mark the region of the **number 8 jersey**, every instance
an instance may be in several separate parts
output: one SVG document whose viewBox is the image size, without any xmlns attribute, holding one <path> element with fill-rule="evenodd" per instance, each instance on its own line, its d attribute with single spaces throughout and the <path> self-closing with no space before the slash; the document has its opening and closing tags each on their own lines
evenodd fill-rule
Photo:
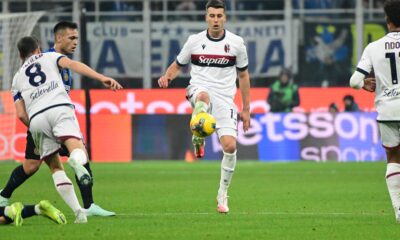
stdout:
<svg viewBox="0 0 400 240">
<path fill-rule="evenodd" d="M 31 119 L 37 114 L 53 107 L 65 105 L 72 105 L 70 98 L 65 90 L 59 71 L 58 60 L 65 56 L 61 54 L 53 52 L 49 52 L 47 53 L 33 55 L 26 60 L 16 74 L 13 79 L 11 91 L 15 102 L 16 101 L 23 99 L 25 103 L 25 107 L 29 117 Z"/>
<path fill-rule="evenodd" d="M 367 76 L 373 69 L 376 78 L 375 105 L 378 115 L 377 120 L 381 122 L 388 121 L 400 121 L 400 85 L 399 81 L 400 71 L 400 32 L 390 32 L 385 36 L 369 44 L 365 49 L 357 66 L 357 71 Z"/>
</svg>

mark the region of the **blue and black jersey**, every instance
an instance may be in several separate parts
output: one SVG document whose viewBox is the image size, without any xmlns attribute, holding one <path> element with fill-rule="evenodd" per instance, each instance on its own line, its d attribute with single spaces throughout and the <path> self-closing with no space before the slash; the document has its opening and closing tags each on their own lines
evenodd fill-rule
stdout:
<svg viewBox="0 0 400 240">
<path fill-rule="evenodd" d="M 61 69 L 60 72 L 65 88 L 68 94 L 72 88 L 72 75 L 70 69 Z M 53 47 L 46 52 L 56 52 L 55 48 Z"/>
</svg>

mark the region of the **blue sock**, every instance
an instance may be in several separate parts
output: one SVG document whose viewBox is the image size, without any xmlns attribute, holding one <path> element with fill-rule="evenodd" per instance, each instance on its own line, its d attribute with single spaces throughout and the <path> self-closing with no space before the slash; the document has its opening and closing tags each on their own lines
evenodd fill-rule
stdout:
<svg viewBox="0 0 400 240">
<path fill-rule="evenodd" d="M 26 218 L 37 215 L 35 211 L 35 205 L 25 205 L 23 209 L 21 214 L 22 218 Z"/>
<path fill-rule="evenodd" d="M 5 187 L 1 192 L 0 195 L 5 198 L 10 198 L 15 189 L 19 187 L 23 182 L 31 176 L 25 173 L 22 165 L 21 165 L 17 167 L 16 167 L 11 174 L 6 186 Z"/>
</svg>

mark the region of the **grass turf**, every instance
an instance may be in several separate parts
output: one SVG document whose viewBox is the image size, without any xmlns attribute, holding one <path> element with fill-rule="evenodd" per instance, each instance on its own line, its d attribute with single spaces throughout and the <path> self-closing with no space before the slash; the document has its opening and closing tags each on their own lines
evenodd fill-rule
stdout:
<svg viewBox="0 0 400 240">
<path fill-rule="evenodd" d="M 229 194 L 231 212 L 226 215 L 216 214 L 215 198 L 219 182 L 219 162 L 198 162 L 190 164 L 176 161 L 138 161 L 130 164 L 92 164 L 95 180 L 94 194 L 95 202 L 106 209 L 116 211 L 118 216 L 109 218 L 89 217 L 89 224 L 73 224 L 74 216 L 58 195 L 46 166 L 42 166 L 39 172 L 20 187 L 13 195 L 12 202 L 35 203 L 42 199 L 48 199 L 65 213 L 69 221 L 68 225 L 60 226 L 42 217 L 33 217 L 25 220 L 23 227 L 0 226 L 0 239 L 175 239 L 393 239 L 400 236 L 400 225 L 396 224 L 387 191 L 384 176 L 386 166 L 384 162 L 370 163 L 312 163 L 308 162 L 286 163 L 266 163 L 241 161 L 237 166 Z M 4 186 L 16 163 L 1 163 L 0 168 L 0 186 Z M 72 175 L 68 168 L 69 175 L 72 180 Z"/>
</svg>

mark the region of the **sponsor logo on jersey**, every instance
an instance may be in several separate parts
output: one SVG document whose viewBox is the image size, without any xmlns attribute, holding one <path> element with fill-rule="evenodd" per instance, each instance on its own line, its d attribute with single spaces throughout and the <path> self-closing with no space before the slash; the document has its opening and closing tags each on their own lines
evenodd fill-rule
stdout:
<svg viewBox="0 0 400 240">
<path fill-rule="evenodd" d="M 221 68 L 234 66 L 236 63 L 236 58 L 235 56 L 221 55 L 213 55 L 199 54 L 201 55 L 196 54 L 192 54 L 191 57 L 191 63 L 198 66 L 217 67 L 221 67 Z"/>
<path fill-rule="evenodd" d="M 383 97 L 396 97 L 400 95 L 400 93 L 398 89 L 385 89 L 384 92 Z"/>
<path fill-rule="evenodd" d="M 51 82 L 49 86 L 42 88 L 38 88 L 33 92 L 30 95 L 30 97 L 32 101 L 38 98 L 44 94 L 48 93 L 52 91 L 57 88 L 58 88 L 58 83 L 56 82 Z"/>
</svg>

